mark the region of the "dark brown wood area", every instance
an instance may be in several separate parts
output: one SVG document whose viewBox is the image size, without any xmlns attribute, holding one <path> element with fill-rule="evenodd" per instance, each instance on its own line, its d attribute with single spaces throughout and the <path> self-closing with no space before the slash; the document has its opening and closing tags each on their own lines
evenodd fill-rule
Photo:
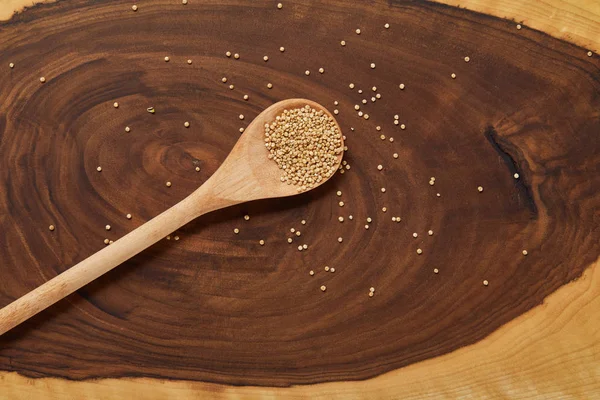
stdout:
<svg viewBox="0 0 600 400">
<path fill-rule="evenodd" d="M 188 195 L 214 172 L 251 119 L 273 102 L 290 97 L 307 97 L 339 112 L 337 118 L 347 138 L 349 170 L 315 191 L 289 199 L 259 202 L 207 215 L 73 295 L 0 338 L 0 369 L 35 377 L 51 376 L 69 378 L 140 376 L 274 386 L 367 378 L 474 343 L 512 319 L 542 302 L 547 295 L 578 276 L 600 253 L 600 138 L 600 71 L 597 57 L 587 58 L 584 50 L 514 24 L 462 10 L 422 2 L 370 1 L 284 1 L 280 11 L 274 1 L 143 1 L 134 13 L 129 2 L 75 0 L 37 7 L 0 26 L 0 307 L 5 305 L 103 247 L 103 239 L 117 239 Z M 302 231 L 289 245 L 290 227 Z M 239 60 L 225 57 L 226 50 L 242 55 Z M 371 118 L 358 118 L 355 103 Z M 306 243 L 310 249 L 299 253 L 297 246 Z M 393 123 L 395 113 L 406 130 Z M 325 264 L 336 269 L 335 274 L 323 270 Z"/>
</svg>

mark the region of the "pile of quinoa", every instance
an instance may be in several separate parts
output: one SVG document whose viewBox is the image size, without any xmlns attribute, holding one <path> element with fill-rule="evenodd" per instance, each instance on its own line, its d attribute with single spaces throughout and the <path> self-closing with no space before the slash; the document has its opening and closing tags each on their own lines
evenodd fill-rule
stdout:
<svg viewBox="0 0 600 400">
<path fill-rule="evenodd" d="M 342 144 L 342 135 L 334 119 L 322 111 L 307 105 L 301 108 L 286 110 L 276 117 L 274 122 L 265 125 L 265 145 L 269 153 L 268 158 L 274 160 L 282 171 L 280 181 L 298 186 L 298 191 L 302 192 L 311 189 L 335 173 L 339 165 L 338 158 L 343 151 Z"/>
</svg>

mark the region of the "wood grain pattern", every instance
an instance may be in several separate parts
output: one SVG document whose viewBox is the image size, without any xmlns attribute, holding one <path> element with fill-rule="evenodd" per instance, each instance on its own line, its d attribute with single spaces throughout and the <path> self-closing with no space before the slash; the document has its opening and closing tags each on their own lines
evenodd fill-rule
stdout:
<svg viewBox="0 0 600 400">
<path fill-rule="evenodd" d="M 600 2 L 593 0 L 555 0 L 533 1 L 505 0 L 437 0 L 437 2 L 464 8 L 482 13 L 512 20 L 527 27 L 547 33 L 553 36 L 582 46 L 597 53 L 600 49 Z"/>
<path fill-rule="evenodd" d="M 112 398 L 156 400 L 175 397 L 179 399 L 271 399 L 275 398 L 298 399 L 402 399 L 411 400 L 432 399 L 536 399 L 553 400 L 576 399 L 597 399 L 600 392 L 600 331 L 597 327 L 600 323 L 600 262 L 597 261 L 580 279 L 561 288 L 547 298 L 543 304 L 510 322 L 477 344 L 364 381 L 323 383 L 286 388 L 240 387 L 189 381 L 169 381 L 147 378 L 106 379 L 89 381 L 70 381 L 50 378 L 30 379 L 11 372 L 0 376 L 0 387 L 4 387 L 6 399 L 27 399 L 44 397 L 50 399 L 83 398 L 90 400 Z"/>
<path fill-rule="evenodd" d="M 277 164 L 267 157 L 268 152 L 265 148 L 265 125 L 272 124 L 284 111 L 307 107 L 325 114 L 334 126 L 338 141 L 337 156 L 332 157 L 336 160 L 321 181 L 315 182 L 308 190 L 316 188 L 326 183 L 341 166 L 344 146 L 340 128 L 332 114 L 320 105 L 307 99 L 288 99 L 278 102 L 265 109 L 252 121 L 219 168 L 207 181 L 183 200 L 114 242 L 109 246 L 88 257 L 0 310 L 0 336 L 121 264 L 184 226 L 192 220 L 208 213 L 235 205 L 252 201 L 285 197 L 299 194 L 300 186 L 285 184 L 280 180 L 282 173 Z M 303 185 L 302 192 L 307 190 Z M 187 121 L 184 126 L 189 127 Z"/>
<path fill-rule="evenodd" d="M 359 219 L 374 215 L 376 222 L 366 236 L 361 223 L 337 224 L 336 198 L 329 192 L 307 197 L 308 209 L 297 203 L 252 205 L 254 226 L 238 220 L 245 210 L 233 210 L 186 228 L 179 243 L 164 243 L 148 255 L 131 263 L 130 271 L 111 275 L 1 344 L 0 366 L 32 376 L 92 377 L 134 375 L 273 385 L 365 378 L 473 343 L 533 306 L 558 287 L 578 276 L 598 256 L 597 195 L 598 65 L 578 48 L 528 30 L 515 31 L 513 24 L 430 4 L 375 3 L 369 7 L 339 2 L 298 2 L 278 13 L 271 3 L 257 3 L 243 13 L 239 3 L 203 3 L 203 14 L 158 2 L 148 3 L 136 14 L 107 3 L 71 2 L 36 9 L 4 27 L 1 61 L 4 66 L 20 53 L 28 68 L 11 71 L 13 79 L 2 84 L 3 142 L 3 180 L 10 189 L 2 201 L 15 209 L 1 218 L 4 230 L 18 230 L 2 249 L 4 258 L 31 265 L 30 273 L 14 274 L 0 288 L 4 303 L 101 245 L 103 221 L 110 220 L 121 235 L 131 228 L 117 222 L 127 211 L 146 219 L 186 194 L 222 160 L 235 137 L 238 112 L 249 114 L 277 99 L 307 93 L 325 104 L 340 100 L 340 123 L 357 129 L 348 135 L 352 170 L 339 178 L 339 186 L 350 198 L 347 209 Z M 284 231 L 303 218 L 309 220 L 311 251 L 300 255 L 284 245 Z M 351 107 L 362 98 L 346 88 L 350 80 L 366 90 L 376 84 L 384 98 L 369 107 L 370 121 L 358 120 Z M 325 298 L 305 271 L 324 262 L 338 266 Z M 57 48 L 43 62 L 39 54 L 53 38 L 40 34 L 51 18 L 59 35 L 68 31 L 72 48 Z M 177 130 L 193 103 L 201 102 L 194 134 Z M 144 110 L 149 101 L 167 105 L 165 115 L 149 122 Z M 248 245 L 268 233 L 282 245 L 257 251 Z M 56 234 L 48 235 L 46 221 L 34 228 L 33 219 L 45 220 L 61 218 Z M 218 80 L 223 74 L 235 76 L 236 90 L 230 92 Z M 376 123 L 397 140 L 393 143 L 377 141 Z M 115 97 L 129 108 L 116 117 L 109 107 Z M 346 234 L 346 252 L 338 256 L 333 239 Z M 167 193 L 161 184 L 174 174 L 182 180 Z M 88 338 L 92 332 L 97 345 L 73 345 L 73 337 Z M 234 225 L 250 228 L 246 238 L 231 238 Z M 413 240 L 410 233 L 434 229 L 435 237 Z M 97 159 L 110 162 L 99 180 L 94 170 Z M 222 56 L 227 49 L 243 54 L 239 64 Z M 276 54 L 281 44 L 287 52 L 263 64 L 262 53 Z M 223 123 L 231 132 L 217 137 L 207 132 Z M 408 129 L 402 132 L 390 122 L 398 112 Z M 189 172 L 194 160 L 204 163 L 201 175 Z M 389 164 L 383 176 L 373 167 L 387 158 Z M 135 120 L 133 135 L 125 136 L 121 128 Z M 160 326 L 165 336 L 149 336 L 150 326 Z M 166 64 L 159 59 L 167 53 L 182 65 Z M 205 326 L 221 328 L 220 334 L 206 337 Z M 242 89 L 252 90 L 249 104 L 240 100 Z M 377 297 L 368 300 L 365 289 L 376 285 Z M 62 159 L 64 175 L 49 172 Z M 339 9 L 355 17 L 351 23 L 339 17 Z M 399 226 L 388 221 L 396 213 L 404 218 Z M 42 72 L 50 80 L 42 88 L 37 80 Z M 321 27 L 307 36 L 298 35 L 311 26 Z M 431 175 L 438 177 L 433 189 L 426 184 Z M 171 340 L 175 329 L 185 347 Z M 120 29 L 110 29 L 103 19 L 111 19 Z M 382 183 L 388 187 L 386 196 L 376 193 Z M 43 356 L 57 344 L 65 350 Z M 518 170 L 523 179 L 516 183 L 510 175 Z M 50 120 L 25 120 L 34 113 Z M 268 78 L 276 85 L 271 92 L 264 87 Z M 423 257 L 413 253 L 417 245 L 424 246 Z M 408 84 L 404 93 L 396 89 L 399 81 Z M 192 70 L 181 60 L 195 58 Z M 261 37 L 272 38 L 261 47 L 256 42 Z M 359 38 L 352 33 L 356 26 L 364 30 Z M 14 173 L 26 167 L 35 175 Z M 314 71 L 309 78 L 301 74 L 307 67 Z M 213 111 L 216 121 L 200 117 Z M 393 24 L 389 32 L 382 29 L 384 21 Z M 340 36 L 348 41 L 346 48 L 339 47 Z M 385 215 L 378 211 L 384 204 L 391 210 Z M 490 279 L 490 287 L 481 287 L 481 279 Z M 322 64 L 328 72 L 314 76 Z M 213 15 L 237 22 L 228 25 Z M 531 253 L 525 258 L 519 254 L 524 247 Z M 202 24 L 186 23 L 201 16 Z M 76 360 L 59 354 L 80 354 Z M 37 32 L 36 43 L 26 44 Z M 114 336 L 128 339 L 115 344 Z M 439 277 L 430 271 L 439 265 Z M 25 43 L 16 50 L 15 39 Z M 33 346 L 35 354 L 22 351 Z"/>
</svg>

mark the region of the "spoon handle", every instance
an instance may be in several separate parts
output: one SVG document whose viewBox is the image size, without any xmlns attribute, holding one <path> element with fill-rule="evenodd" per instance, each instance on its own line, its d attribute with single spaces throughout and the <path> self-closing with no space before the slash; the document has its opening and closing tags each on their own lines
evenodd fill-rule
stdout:
<svg viewBox="0 0 600 400">
<path fill-rule="evenodd" d="M 60 300 L 114 268 L 170 234 L 198 216 L 197 196 L 190 196 L 182 201 L 113 243 L 16 300 L 0 310 L 0 336 L 21 323 Z"/>
</svg>

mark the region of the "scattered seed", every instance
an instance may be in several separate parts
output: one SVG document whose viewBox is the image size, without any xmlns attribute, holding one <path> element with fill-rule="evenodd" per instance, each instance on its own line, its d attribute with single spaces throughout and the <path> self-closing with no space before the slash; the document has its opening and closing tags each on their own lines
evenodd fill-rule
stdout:
<svg viewBox="0 0 600 400">
<path fill-rule="evenodd" d="M 518 173 L 516 173 L 513 175 L 514 179 L 519 179 L 519 177 L 520 177 Z"/>
<path fill-rule="evenodd" d="M 356 29 L 355 32 L 356 34 L 360 34 L 361 32 L 361 30 L 360 29 Z"/>
<path fill-rule="evenodd" d="M 517 24 L 516 28 L 519 30 L 523 27 L 519 24 Z"/>
<path fill-rule="evenodd" d="M 523 250 L 522 253 L 525 257 L 526 256 L 528 255 L 528 251 L 527 250 Z"/>
<path fill-rule="evenodd" d="M 308 249 L 308 245 L 307 244 L 303 244 L 302 246 L 304 250 Z"/>
<path fill-rule="evenodd" d="M 484 190 L 482 186 L 478 186 L 477 190 L 479 191 L 477 192 L 481 192 L 480 193 L 484 191 L 482 190 Z"/>
<path fill-rule="evenodd" d="M 400 89 L 403 90 L 404 90 L 405 86 L 405 84 L 401 83 L 399 86 Z"/>
<path fill-rule="evenodd" d="M 399 157 L 398 153 L 394 153 L 393 156 L 394 159 L 397 159 Z"/>
<path fill-rule="evenodd" d="M 230 86 L 229 84 L 229 89 L 232 90 L 236 87 L 232 84 Z"/>
<path fill-rule="evenodd" d="M 369 292 L 368 296 L 369 294 L 369 297 L 373 297 L 374 296 L 374 292 Z"/>
<path fill-rule="evenodd" d="M 282 3 L 278 3 L 277 6 L 278 9 L 282 9 L 283 5 Z"/>
<path fill-rule="evenodd" d="M 341 201 L 337 204 L 341 207 L 343 207 L 345 203 L 342 201 Z"/>
<path fill-rule="evenodd" d="M 320 67 L 322 68 L 319 68 L 319 73 L 323 74 L 324 72 L 324 68 Z"/>
<path fill-rule="evenodd" d="M 9 65 L 9 68 L 12 68 L 10 69 L 14 68 L 15 64 L 11 62 Z"/>
<path fill-rule="evenodd" d="M 263 245 L 264 247 L 265 241 L 261 239 L 260 241 L 259 239 L 259 243 L 262 247 Z"/>
<path fill-rule="evenodd" d="M 192 64 L 192 60 L 190 59 L 188 59 L 187 62 L 187 64 L 191 65 Z"/>
<path fill-rule="evenodd" d="M 376 68 L 376 64 L 375 63 L 371 63 L 370 66 L 371 69 L 375 69 Z"/>
<path fill-rule="evenodd" d="M 418 248 L 416 252 L 417 252 L 418 255 L 421 255 L 423 251 L 421 250 L 423 249 Z"/>
<path fill-rule="evenodd" d="M 320 288 L 321 291 L 324 292 L 325 292 L 327 288 L 326 287 L 325 285 L 322 285 Z"/>
<path fill-rule="evenodd" d="M 438 272 L 440 271 L 436 268 L 434 268 L 433 272 L 436 274 L 440 273 Z"/>
<path fill-rule="evenodd" d="M 289 238 L 287 239 L 288 243 L 292 244 L 291 243 L 293 242 L 293 238 Z"/>
<path fill-rule="evenodd" d="M 384 26 L 385 29 L 389 29 L 390 25 L 389 23 L 386 23 Z"/>
<path fill-rule="evenodd" d="M 456 78 L 456 74 L 454 73 L 452 73 L 451 76 L 452 79 L 455 79 Z"/>
<path fill-rule="evenodd" d="M 350 83 L 349 86 L 350 89 L 354 89 L 355 87 L 356 86 L 352 83 Z"/>
<path fill-rule="evenodd" d="M 330 267 L 329 266 L 325 266 L 324 269 L 327 273 L 330 269 Z"/>
<path fill-rule="evenodd" d="M 200 172 L 200 167 L 195 167 L 196 172 Z"/>
<path fill-rule="evenodd" d="M 431 230 L 429 230 L 428 233 L 429 236 L 432 236 L 433 235 L 433 231 Z"/>
<path fill-rule="evenodd" d="M 303 250 L 303 246 L 301 245 L 299 245 L 298 248 L 299 251 L 302 251 Z"/>
<path fill-rule="evenodd" d="M 147 110 L 147 112 L 154 114 L 155 112 L 155 111 L 154 107 L 148 107 Z"/>
<path fill-rule="evenodd" d="M 138 6 L 137 5 L 133 5 L 132 8 L 132 9 L 134 12 L 138 10 Z"/>
<path fill-rule="evenodd" d="M 333 266 L 331 269 L 330 267 L 330 272 L 333 273 L 335 272 L 335 268 Z"/>
<path fill-rule="evenodd" d="M 306 223 L 305 219 L 304 221 L 303 219 L 301 222 L 302 225 L 305 225 Z"/>
<path fill-rule="evenodd" d="M 380 189 L 382 193 L 385 193 L 386 192 L 386 188 L 383 187 Z"/>
<path fill-rule="evenodd" d="M 592 51 L 588 51 L 587 54 L 588 57 L 592 57 L 593 54 Z"/>
<path fill-rule="evenodd" d="M 106 225 L 105 228 L 106 231 L 110 231 L 111 230 L 111 226 L 110 225 Z"/>
<path fill-rule="evenodd" d="M 235 233 L 233 234 L 239 234 L 240 231 L 239 228 L 234 228 L 233 232 Z"/>
<path fill-rule="evenodd" d="M 340 42 L 341 46 L 345 46 L 346 44 L 347 43 L 343 40 Z"/>
<path fill-rule="evenodd" d="M 470 57 L 466 56 L 464 59 L 465 62 L 469 62 L 470 61 Z"/>
<path fill-rule="evenodd" d="M 490 283 L 486 280 L 483 280 L 483 284 L 484 286 L 488 286 L 489 284 Z"/>
<path fill-rule="evenodd" d="M 377 166 L 377 168 L 380 172 L 383 168 L 383 167 L 381 164 Z"/>
<path fill-rule="evenodd" d="M 312 276 L 314 276 L 315 273 L 312 269 L 310 272 L 309 270 L 309 275 Z"/>
<path fill-rule="evenodd" d="M 296 236 L 299 236 L 297 237 L 301 236 L 301 231 L 297 231 L 295 232 Z"/>
<path fill-rule="evenodd" d="M 225 56 L 229 58 L 230 56 L 231 58 L 232 53 L 229 51 L 228 50 L 225 54 L 227 55 Z"/>
<path fill-rule="evenodd" d="M 234 59 L 239 59 L 240 57 L 241 56 L 237 53 L 234 54 Z"/>
<path fill-rule="evenodd" d="M 372 222 L 372 218 L 369 217 L 365 220 L 369 223 L 371 223 Z"/>
<path fill-rule="evenodd" d="M 125 130 L 128 134 L 131 130 L 131 128 L 130 127 L 126 127 Z"/>
<path fill-rule="evenodd" d="M 344 218 L 341 216 L 339 216 L 338 219 L 339 222 L 344 222 Z"/>
<path fill-rule="evenodd" d="M 99 166 L 95 169 L 99 172 L 101 172 L 102 171 L 102 167 Z"/>
<path fill-rule="evenodd" d="M 166 184 L 167 187 L 171 187 L 172 185 L 173 184 L 169 181 L 167 181 Z"/>
<path fill-rule="evenodd" d="M 279 48 L 280 53 L 281 52 L 284 52 L 285 50 L 285 49 L 283 46 Z"/>
<path fill-rule="evenodd" d="M 126 217 L 128 219 L 132 219 L 132 215 L 131 214 L 127 214 Z"/>
<path fill-rule="evenodd" d="M 165 58 L 164 56 L 164 61 L 167 62 L 171 61 L 170 60 L 170 59 L 167 55 Z"/>
<path fill-rule="evenodd" d="M 369 229 L 369 225 L 367 224 L 366 223 L 364 227 L 367 231 Z"/>
<path fill-rule="evenodd" d="M 309 76 L 310 75 L 310 71 L 308 70 L 306 70 L 305 73 L 306 76 Z"/>
<path fill-rule="evenodd" d="M 268 89 L 272 89 L 273 86 L 272 83 L 268 83 L 267 86 Z"/>
<path fill-rule="evenodd" d="M 342 243 L 343 242 L 343 238 L 342 237 L 338 237 L 338 239 L 337 239 L 339 243 Z"/>
<path fill-rule="evenodd" d="M 113 105 L 114 108 L 118 108 L 119 107 L 119 103 L 118 102 L 114 102 Z"/>
<path fill-rule="evenodd" d="M 109 239 L 105 238 L 107 239 L 104 239 L 104 244 L 107 245 L 110 243 Z"/>
<path fill-rule="evenodd" d="M 190 123 L 186 121 L 184 124 L 184 127 L 189 128 L 190 127 Z"/>
<path fill-rule="evenodd" d="M 244 220 L 248 221 L 250 218 L 250 216 L 248 215 L 244 215 Z"/>
<path fill-rule="evenodd" d="M 180 239 L 179 236 L 174 236 L 174 240 L 177 241 Z"/>
<path fill-rule="evenodd" d="M 247 101 L 249 98 L 249 96 L 248 95 L 244 95 L 243 98 L 243 99 Z"/>
<path fill-rule="evenodd" d="M 53 225 L 49 225 L 49 229 L 50 231 L 54 231 L 55 230 L 55 226 Z"/>
</svg>

